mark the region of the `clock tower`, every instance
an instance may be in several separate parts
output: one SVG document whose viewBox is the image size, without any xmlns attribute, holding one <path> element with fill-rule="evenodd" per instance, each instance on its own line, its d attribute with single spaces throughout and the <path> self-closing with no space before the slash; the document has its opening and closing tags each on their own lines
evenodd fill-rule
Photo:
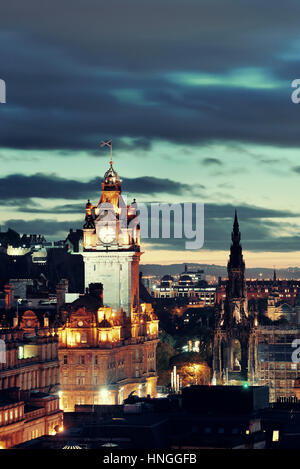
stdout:
<svg viewBox="0 0 300 469">
<path fill-rule="evenodd" d="M 130 318 L 139 312 L 139 263 L 141 254 L 140 249 L 140 231 L 137 219 L 135 201 L 128 206 L 122 195 L 121 186 L 122 181 L 114 168 L 111 159 L 109 168 L 104 175 L 102 182 L 102 191 L 98 204 L 94 205 L 88 200 L 86 207 L 86 214 L 83 229 L 83 248 L 85 289 L 92 283 L 103 283 L 103 301 L 106 306 L 111 307 L 113 311 L 122 311 Z"/>
<path fill-rule="evenodd" d="M 61 322 L 58 328 L 62 402 L 62 406 L 65 411 L 74 411 L 75 406 L 79 404 L 95 405 L 121 404 L 132 392 L 141 397 L 156 396 L 156 349 L 158 342 L 158 319 L 153 310 L 152 304 L 140 303 L 139 294 L 140 229 L 137 219 L 137 207 L 136 202 L 128 206 L 122 194 L 121 187 L 122 182 L 111 161 L 102 181 L 100 201 L 95 205 L 88 199 L 83 230 L 83 250 L 85 286 L 85 293 L 73 302 L 61 306 Z M 111 141 L 103 143 L 111 150 Z"/>
</svg>

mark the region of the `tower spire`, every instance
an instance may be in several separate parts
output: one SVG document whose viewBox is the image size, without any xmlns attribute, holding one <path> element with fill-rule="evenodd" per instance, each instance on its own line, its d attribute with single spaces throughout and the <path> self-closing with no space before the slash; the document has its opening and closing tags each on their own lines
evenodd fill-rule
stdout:
<svg viewBox="0 0 300 469">
<path fill-rule="evenodd" d="M 232 236 L 231 234 L 232 239 L 232 243 L 236 245 L 237 245 L 240 243 L 241 235 L 239 229 L 239 225 L 238 220 L 237 211 L 235 208 L 235 214 L 233 227 Z"/>
<path fill-rule="evenodd" d="M 243 257 L 242 248 L 240 243 L 241 235 L 239 228 L 238 218 L 236 210 L 234 220 L 232 233 L 231 235 L 232 241 L 230 249 L 230 254 L 227 268 L 228 272 L 229 284 L 228 283 L 229 289 L 228 291 L 231 297 L 237 298 L 245 297 L 245 265 Z"/>
<path fill-rule="evenodd" d="M 232 267 L 236 268 L 237 267 L 242 267 L 244 264 L 242 252 L 242 247 L 240 243 L 241 237 L 241 232 L 240 234 L 238 219 L 237 212 L 235 209 L 235 214 L 232 233 L 231 236 L 232 242 L 230 250 L 230 256 L 229 263 Z"/>
</svg>

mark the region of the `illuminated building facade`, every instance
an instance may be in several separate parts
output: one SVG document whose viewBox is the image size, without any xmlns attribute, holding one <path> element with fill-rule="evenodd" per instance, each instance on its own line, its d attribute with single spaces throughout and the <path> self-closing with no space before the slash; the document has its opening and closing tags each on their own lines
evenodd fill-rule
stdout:
<svg viewBox="0 0 300 469">
<path fill-rule="evenodd" d="M 63 414 L 59 407 L 59 398 L 57 394 L 48 394 L 52 392 L 56 392 L 59 381 L 58 336 L 49 329 L 48 317 L 44 317 L 44 322 L 41 324 L 33 310 L 24 312 L 21 318 L 15 317 L 12 325 L 4 313 L 0 321 L 0 448 L 7 448 L 43 435 L 56 433 L 62 426 Z"/>
<path fill-rule="evenodd" d="M 171 275 L 166 275 L 162 277 L 160 283 L 152 286 L 152 293 L 153 297 L 162 299 L 166 298 L 187 298 L 190 300 L 190 304 L 193 304 L 198 307 L 214 306 L 216 301 L 216 287 L 208 286 L 207 282 L 202 277 L 204 270 L 188 271 L 186 266 L 185 272 L 180 275 L 178 279 L 174 279 Z"/>
<path fill-rule="evenodd" d="M 249 279 L 246 281 L 247 289 L 247 296 L 248 300 L 255 299 L 267 299 L 271 296 L 276 296 L 276 303 L 286 303 L 294 307 L 300 294 L 300 280 L 276 279 L 276 271 L 274 273 L 273 279 Z M 226 280 L 220 280 L 216 293 L 216 302 L 218 303 L 226 298 Z"/>
<path fill-rule="evenodd" d="M 139 226 L 136 220 L 135 202 L 131 206 L 127 206 L 121 194 L 121 181 L 111 162 L 109 170 L 105 174 L 102 183 L 102 191 L 99 203 L 94 207 L 89 200 L 86 206 L 86 214 L 83 229 L 83 244 L 84 272 L 86 293 L 71 304 L 62 308 L 62 323 L 59 328 L 60 344 L 59 354 L 61 367 L 61 387 L 63 408 L 67 411 L 74 410 L 75 404 L 119 404 L 133 391 L 141 396 L 151 395 L 155 397 L 157 376 L 156 371 L 156 348 L 158 341 L 158 321 L 150 304 L 139 304 L 139 262 L 141 254 L 140 249 Z"/>
</svg>

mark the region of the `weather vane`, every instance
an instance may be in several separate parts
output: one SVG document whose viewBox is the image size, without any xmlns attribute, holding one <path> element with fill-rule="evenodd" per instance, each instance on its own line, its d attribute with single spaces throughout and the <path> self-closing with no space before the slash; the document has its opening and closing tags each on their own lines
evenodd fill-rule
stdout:
<svg viewBox="0 0 300 469">
<path fill-rule="evenodd" d="M 114 164 L 113 163 L 112 158 L 112 141 L 111 139 L 107 141 L 102 141 L 100 146 L 103 147 L 107 146 L 108 147 L 110 148 L 110 165 Z"/>
</svg>

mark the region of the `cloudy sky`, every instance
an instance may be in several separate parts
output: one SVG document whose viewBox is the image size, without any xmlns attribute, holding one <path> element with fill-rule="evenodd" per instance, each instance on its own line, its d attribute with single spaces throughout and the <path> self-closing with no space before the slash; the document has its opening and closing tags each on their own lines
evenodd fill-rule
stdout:
<svg viewBox="0 0 300 469">
<path fill-rule="evenodd" d="M 81 228 L 86 198 L 98 202 L 101 178 L 108 165 L 108 153 L 99 146 L 102 139 L 113 138 L 115 167 L 123 179 L 123 192 L 143 202 L 199 202 L 205 204 L 205 243 L 202 250 L 185 251 L 181 240 L 155 240 L 145 242 L 144 262 L 179 262 L 189 261 L 223 264 L 227 262 L 234 208 L 238 210 L 247 266 L 300 266 L 300 106 L 291 102 L 291 82 L 300 76 L 300 3 L 296 0 L 265 2 L 253 0 L 112 0 L 50 0 L 11 0 L 1 6 L 0 27 L 0 78 L 6 81 L 7 104 L 0 104 L 0 222 L 3 230 L 9 226 L 23 233 L 43 233 L 49 239 L 64 239 L 68 228 Z"/>
</svg>

